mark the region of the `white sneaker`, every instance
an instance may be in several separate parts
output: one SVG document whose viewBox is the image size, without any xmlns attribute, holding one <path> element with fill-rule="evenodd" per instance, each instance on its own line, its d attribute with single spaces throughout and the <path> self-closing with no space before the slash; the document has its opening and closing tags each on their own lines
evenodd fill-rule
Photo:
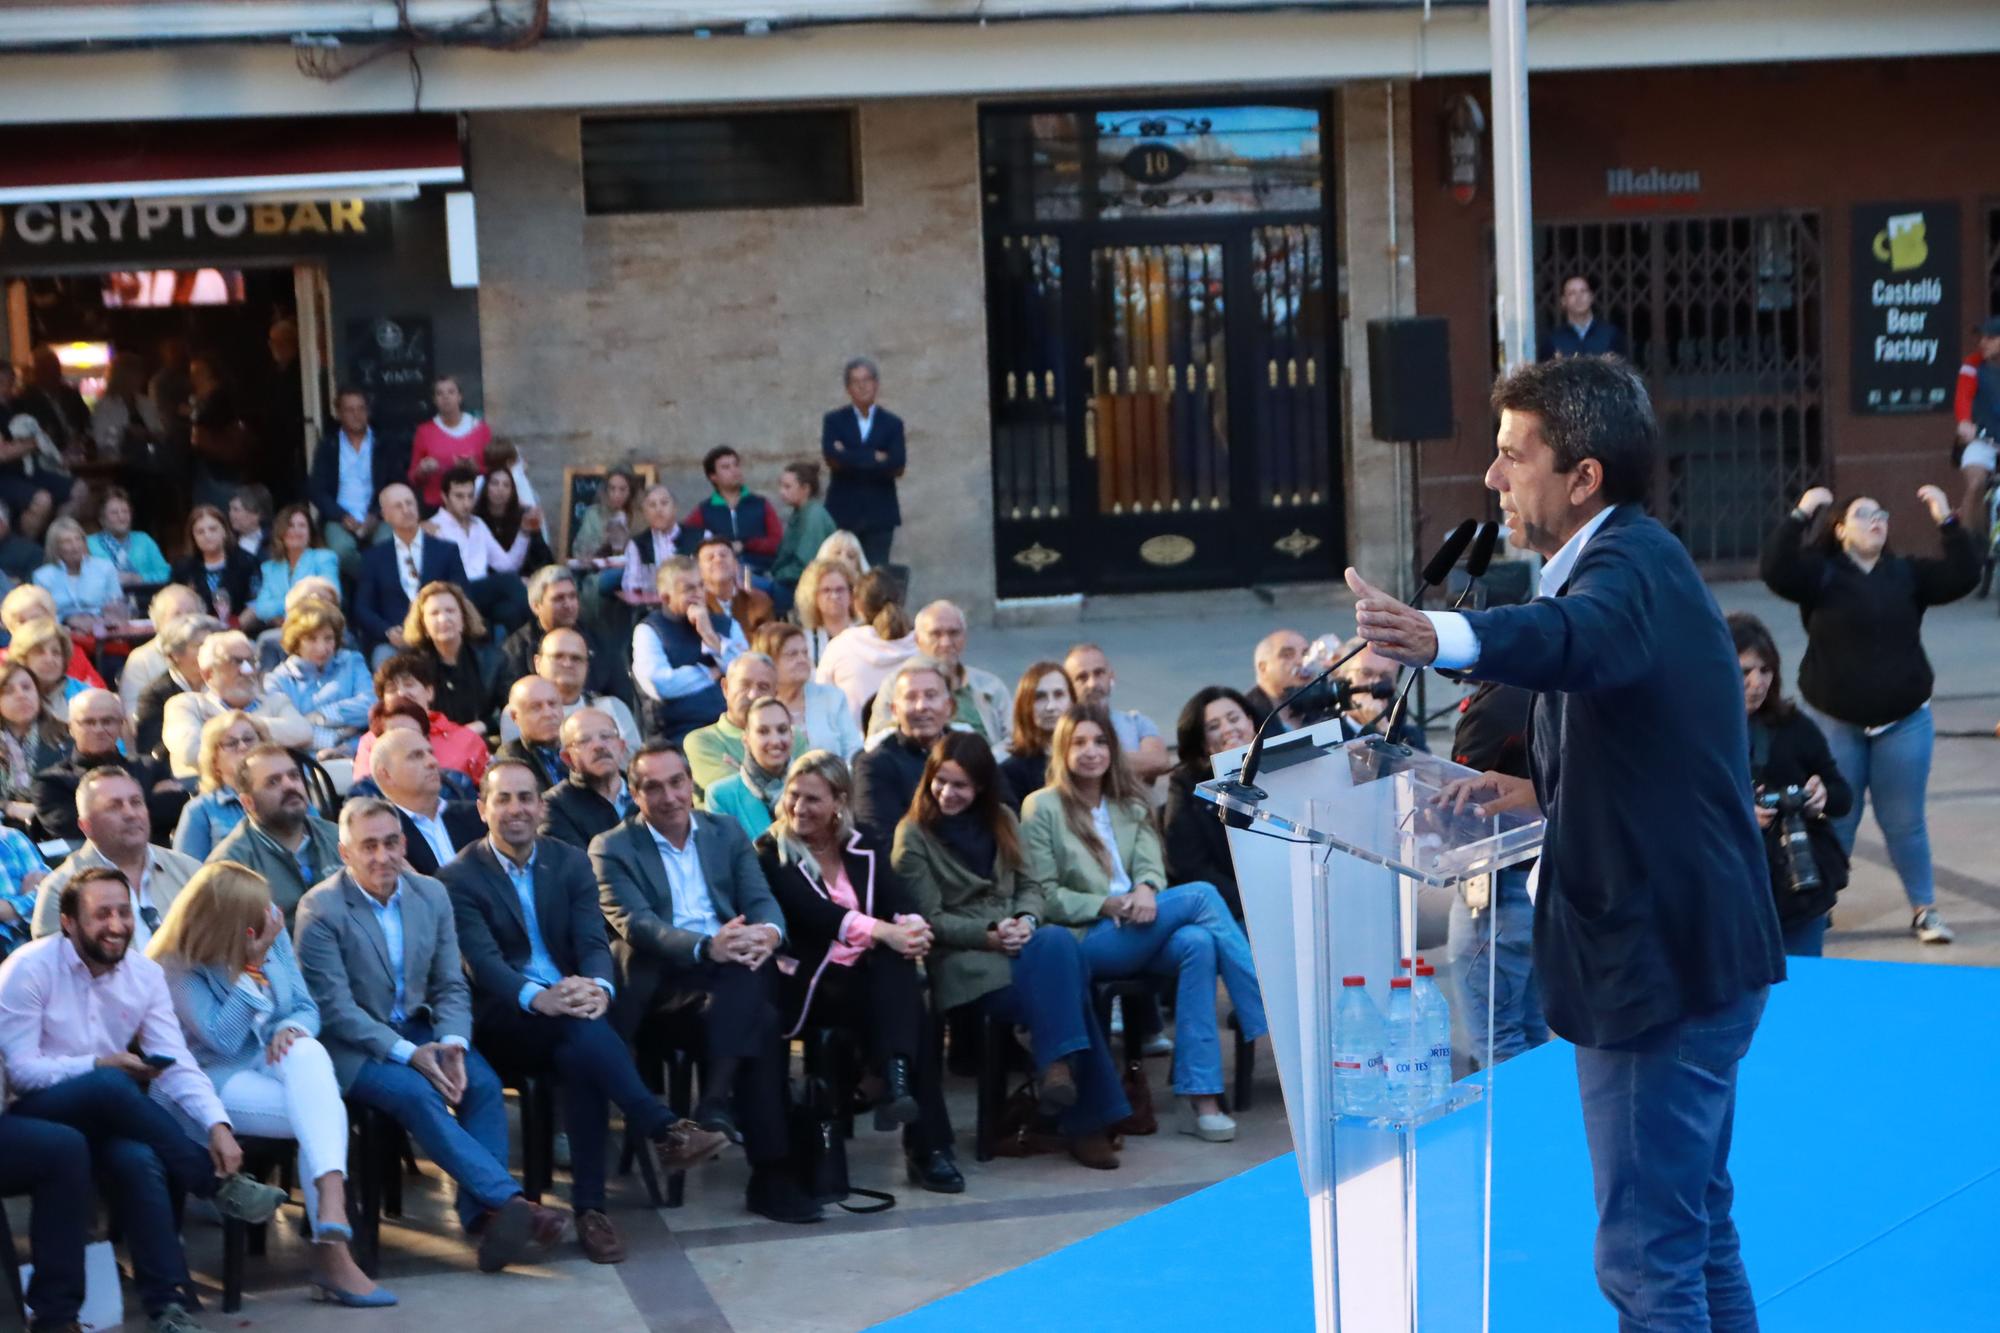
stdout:
<svg viewBox="0 0 2000 1333">
<path fill-rule="evenodd" d="M 1911 929 L 1919 940 L 1928 944 L 1947 944 L 1953 942 L 1955 935 L 1945 922 L 1936 908 L 1932 906 L 1922 908 L 1915 912 Z"/>
<path fill-rule="evenodd" d="M 1236 1137 L 1237 1124 L 1230 1116 L 1219 1111 L 1205 1114 L 1195 1112 L 1190 1103 L 1187 1107 L 1187 1114 L 1181 1126 L 1181 1132 L 1211 1142 L 1230 1142 Z"/>
<path fill-rule="evenodd" d="M 1163 1031 L 1154 1031 L 1142 1044 L 1142 1056 L 1149 1058 L 1157 1058 L 1171 1055 L 1174 1049 L 1173 1040 Z"/>
</svg>

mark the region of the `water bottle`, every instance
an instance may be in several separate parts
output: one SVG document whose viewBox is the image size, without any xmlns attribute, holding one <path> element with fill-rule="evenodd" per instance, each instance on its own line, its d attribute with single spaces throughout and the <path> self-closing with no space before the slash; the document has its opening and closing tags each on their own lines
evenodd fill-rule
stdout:
<svg viewBox="0 0 2000 1333">
<path fill-rule="evenodd" d="M 1399 1119 L 1408 1119 L 1423 1109 L 1430 1101 L 1429 1045 L 1427 1035 L 1418 1017 L 1412 992 L 1412 979 L 1408 977 L 1392 978 L 1384 1045 L 1388 1114 Z"/>
<path fill-rule="evenodd" d="M 1337 1012 L 1333 1046 L 1334 1087 L 1337 1113 L 1368 1117 L 1384 1113 L 1383 1062 L 1384 1031 L 1381 1015 L 1365 989 L 1365 977 L 1354 975 L 1343 978 L 1343 992 Z"/>
<path fill-rule="evenodd" d="M 1434 980 L 1435 968 L 1420 962 L 1416 968 L 1416 979 L 1413 989 L 1419 1020 L 1427 1035 L 1432 1098 L 1438 1102 L 1448 1098 L 1453 1081 L 1452 1072 L 1451 1022 L 1448 998 Z"/>
</svg>

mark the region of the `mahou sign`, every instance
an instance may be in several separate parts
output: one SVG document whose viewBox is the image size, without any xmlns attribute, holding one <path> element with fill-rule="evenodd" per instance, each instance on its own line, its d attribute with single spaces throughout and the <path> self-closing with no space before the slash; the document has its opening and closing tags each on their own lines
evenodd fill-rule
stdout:
<svg viewBox="0 0 2000 1333">
<path fill-rule="evenodd" d="M 43 266 L 71 261 L 211 259 L 295 255 L 383 248 L 390 242 L 392 210 L 387 203 L 354 199 L 281 202 L 229 200 L 114 199 L 20 204 L 0 210 L 0 264 Z"/>
</svg>

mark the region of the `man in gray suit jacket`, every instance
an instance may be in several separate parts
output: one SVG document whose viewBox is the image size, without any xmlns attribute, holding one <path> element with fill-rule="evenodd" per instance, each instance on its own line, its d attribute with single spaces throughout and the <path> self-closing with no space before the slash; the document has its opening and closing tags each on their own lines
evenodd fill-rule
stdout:
<svg viewBox="0 0 2000 1333">
<path fill-rule="evenodd" d="M 347 801 L 340 821 L 340 853 L 346 869 L 313 888 L 298 905 L 296 954 L 321 1013 L 321 1036 L 346 1096 L 395 1118 L 458 1184 L 457 1210 L 468 1233 L 478 1237 L 478 1267 L 492 1273 L 518 1260 L 531 1242 L 550 1247 L 564 1235 L 568 1214 L 529 1203 L 507 1171 L 508 1129 L 501 1082 L 488 1064 L 470 1048 L 471 1008 L 449 897 L 438 881 L 408 871 L 401 820 L 386 802 L 365 798 Z"/>
<path fill-rule="evenodd" d="M 233 782 L 244 803 L 246 818 L 211 851 L 207 861 L 231 860 L 248 866 L 267 881 L 273 902 L 284 914 L 289 928 L 299 903 L 310 888 L 340 870 L 338 830 L 333 823 L 312 815 L 297 760 L 286 747 L 273 743 L 261 743 L 243 755 L 237 764 Z"/>
<path fill-rule="evenodd" d="M 613 930 L 612 951 L 621 971 L 614 1017 L 623 1032 L 634 1035 L 648 1020 L 697 1010 L 707 1044 L 702 1099 L 693 1114 L 697 1123 L 742 1142 L 753 1169 L 746 1202 L 752 1210 L 778 1221 L 815 1221 L 821 1210 L 785 1169 L 786 1141 L 783 1101 L 787 1051 L 780 1038 L 774 951 L 783 940 L 784 922 L 749 841 L 735 821 L 695 811 L 693 781 L 684 753 L 671 742 L 650 742 L 631 761 L 626 778 L 640 811 L 591 842 L 589 850 L 605 915 Z"/>
</svg>

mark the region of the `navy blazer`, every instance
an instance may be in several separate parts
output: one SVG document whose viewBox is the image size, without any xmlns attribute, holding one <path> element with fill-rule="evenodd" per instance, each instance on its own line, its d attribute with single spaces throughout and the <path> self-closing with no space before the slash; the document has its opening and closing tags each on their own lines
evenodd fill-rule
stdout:
<svg viewBox="0 0 2000 1333">
<path fill-rule="evenodd" d="M 472 983 L 476 1016 L 494 1009 L 518 1010 L 532 948 L 520 898 L 488 839 L 482 838 L 466 847 L 436 875 L 450 893 L 463 961 Z M 537 924 L 544 948 L 560 974 L 612 981 L 615 974 L 594 874 L 586 853 L 550 838 L 537 838 L 532 869 Z"/>
<path fill-rule="evenodd" d="M 455 849 L 462 852 L 468 845 L 486 836 L 487 831 L 474 803 L 456 800 L 441 799 L 438 812 L 449 840 Z M 417 874 L 441 879 L 441 867 L 428 841 L 424 839 L 409 816 L 398 807 L 397 812 L 406 843 L 405 859 Z"/>
<path fill-rule="evenodd" d="M 1479 641 L 1479 659 L 1468 675 L 1534 690 L 1529 770 L 1548 823 L 1535 908 L 1533 948 L 1538 982 L 1550 1027 L 1577 1045 L 1608 1046 L 1679 1018 L 1707 1013 L 1786 975 L 1764 848 L 1753 811 L 1740 671 L 1730 633 L 1685 549 L 1667 529 L 1634 506 L 1622 506 L 1592 536 L 1558 595 L 1467 615 Z"/>
<path fill-rule="evenodd" d="M 1539 342 L 1538 360 L 1546 361 L 1558 358 L 1591 355 L 1611 355 L 1623 358 L 1630 357 L 1624 332 L 1604 319 L 1595 319 L 1581 335 L 1566 317 L 1545 333 Z"/>
<path fill-rule="evenodd" d="M 362 553 L 361 568 L 354 596 L 354 618 L 365 650 L 386 642 L 388 630 L 402 626 L 410 605 L 397 570 L 394 539 L 371 545 Z M 464 586 L 468 583 L 458 545 L 444 539 L 426 535 L 423 539 L 419 586 L 441 580 Z"/>
<path fill-rule="evenodd" d="M 309 470 L 308 496 L 323 526 L 337 523 L 344 512 L 338 502 L 340 429 L 337 425 L 324 433 L 314 450 Z M 362 519 L 379 516 L 379 495 L 387 485 L 405 480 L 408 462 L 406 450 L 393 447 L 377 430 L 371 462 L 372 482 L 367 514 L 351 516 Z"/>
<path fill-rule="evenodd" d="M 853 532 L 895 527 L 902 523 L 895 480 L 906 467 L 905 431 L 902 419 L 878 405 L 874 410 L 869 437 L 864 443 L 854 409 L 849 405 L 824 414 L 821 447 L 831 475 L 824 505 L 841 528 Z M 886 461 L 874 458 L 877 450 L 888 454 Z"/>
</svg>

